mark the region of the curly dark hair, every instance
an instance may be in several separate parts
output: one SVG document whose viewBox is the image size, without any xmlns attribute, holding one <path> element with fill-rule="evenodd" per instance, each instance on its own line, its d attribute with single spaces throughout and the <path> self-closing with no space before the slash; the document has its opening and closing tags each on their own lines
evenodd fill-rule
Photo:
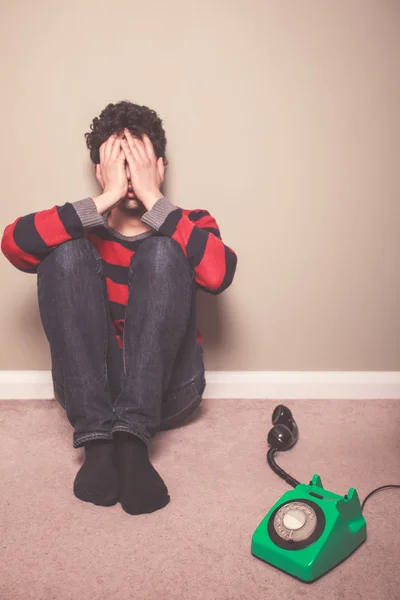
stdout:
<svg viewBox="0 0 400 600">
<path fill-rule="evenodd" d="M 100 163 L 99 147 L 107 140 L 110 135 L 121 132 L 125 128 L 129 129 L 132 134 L 141 138 L 144 133 L 148 135 L 153 145 L 157 158 L 161 156 L 165 158 L 166 139 L 165 132 L 162 126 L 162 121 L 158 116 L 156 112 L 146 106 L 141 106 L 128 101 L 121 101 L 116 104 L 109 103 L 102 111 L 99 117 L 95 117 L 90 126 L 91 131 L 84 134 L 86 139 L 86 144 L 90 152 L 90 158 L 94 164 Z"/>
</svg>

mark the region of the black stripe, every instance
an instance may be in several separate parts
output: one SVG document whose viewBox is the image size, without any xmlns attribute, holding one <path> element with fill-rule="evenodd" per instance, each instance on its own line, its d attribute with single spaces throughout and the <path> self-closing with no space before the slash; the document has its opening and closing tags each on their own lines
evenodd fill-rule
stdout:
<svg viewBox="0 0 400 600">
<path fill-rule="evenodd" d="M 103 260 L 103 274 L 117 284 L 123 284 L 128 285 L 128 276 L 129 268 L 125 266 L 116 265 L 108 263 Z"/>
<path fill-rule="evenodd" d="M 100 227 L 91 228 L 89 233 L 105 241 L 111 241 L 118 244 L 131 251 L 136 252 L 140 245 L 144 240 L 149 238 L 143 238 L 139 240 L 130 241 L 121 239 L 115 236 L 105 227 L 99 226 Z"/>
<path fill-rule="evenodd" d="M 22 268 L 18 267 L 16 268 L 25 273 L 36 274 L 39 265 L 37 265 L 37 266 L 29 268 Z"/>
<path fill-rule="evenodd" d="M 17 246 L 24 252 L 40 260 L 42 260 L 45 256 L 51 252 L 51 247 L 48 247 L 37 231 L 34 223 L 35 213 L 32 213 L 20 218 L 14 229 L 14 240 Z M 35 248 L 35 252 L 31 252 L 33 248 Z"/>
<path fill-rule="evenodd" d="M 195 222 L 206 216 L 210 216 L 210 214 L 208 211 L 204 210 L 200 210 L 198 211 L 193 211 L 188 214 L 188 218 L 193 222 Z"/>
<path fill-rule="evenodd" d="M 198 266 L 203 258 L 208 238 L 210 234 L 206 232 L 200 228 L 194 227 L 190 236 L 188 242 L 186 249 L 191 266 L 194 268 Z"/>
<path fill-rule="evenodd" d="M 178 224 L 182 217 L 182 209 L 177 209 L 170 213 L 165 220 L 163 224 L 159 230 L 163 235 L 172 236 L 175 232 Z"/>
<path fill-rule="evenodd" d="M 65 229 L 69 236 L 73 239 L 82 236 L 83 232 L 83 226 L 81 221 L 75 209 L 71 203 L 67 202 L 62 206 L 56 206 L 57 211 L 60 219 Z"/>
<path fill-rule="evenodd" d="M 37 213 L 31 213 L 20 218 L 15 227 L 14 232 L 14 240 L 18 247 L 24 252 L 42 261 L 54 248 L 47 245 L 38 232 L 35 225 L 35 217 Z M 79 229 L 83 232 L 83 228 L 79 218 L 71 203 L 67 203 L 61 207 L 57 206 L 56 208 L 60 218 L 67 232 L 70 237 L 76 236 Z"/>
<path fill-rule="evenodd" d="M 109 303 L 110 313 L 113 320 L 121 320 L 125 319 L 126 306 L 117 302 L 109 301 Z"/>
<path fill-rule="evenodd" d="M 219 230 L 219 229 L 211 227 L 202 227 L 201 230 L 206 231 L 213 234 L 220 239 L 223 239 L 221 238 L 221 234 Z"/>
</svg>

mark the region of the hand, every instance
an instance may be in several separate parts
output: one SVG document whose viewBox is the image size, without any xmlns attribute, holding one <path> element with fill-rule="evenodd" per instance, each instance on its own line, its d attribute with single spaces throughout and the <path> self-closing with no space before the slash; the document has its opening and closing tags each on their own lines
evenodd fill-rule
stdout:
<svg viewBox="0 0 400 600">
<path fill-rule="evenodd" d="M 150 210 L 157 200 L 162 197 L 160 187 L 164 179 L 164 175 L 165 169 L 163 157 L 157 158 L 150 138 L 145 133 L 143 136 L 143 141 L 133 136 L 130 131 L 126 129 L 124 133 L 126 139 L 121 139 L 121 146 L 127 160 L 131 181 L 132 187 L 136 197 L 144 204 L 147 210 Z"/>
<path fill-rule="evenodd" d="M 98 180 L 102 186 L 105 193 L 115 194 L 116 201 L 118 201 L 126 196 L 128 188 L 128 181 L 125 169 L 125 155 L 122 149 L 121 144 L 122 134 L 119 135 L 113 134 L 100 147 L 100 164 L 96 164 L 96 175 Z"/>
</svg>

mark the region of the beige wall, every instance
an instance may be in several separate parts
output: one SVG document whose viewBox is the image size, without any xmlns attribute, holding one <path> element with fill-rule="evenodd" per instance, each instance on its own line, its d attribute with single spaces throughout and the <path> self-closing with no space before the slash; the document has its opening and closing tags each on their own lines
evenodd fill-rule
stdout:
<svg viewBox="0 0 400 600">
<path fill-rule="evenodd" d="M 217 219 L 226 243 L 238 251 L 239 265 L 234 285 L 219 298 L 201 295 L 199 323 L 204 333 L 208 370 L 400 370 L 400 209 L 399 205 L 400 3 L 395 0 L 292 0 L 168 1 L 106 0 L 11 0 L 1 3 L 0 40 L 2 74 L 1 111 L 2 120 L 1 169 L 2 197 L 1 230 L 18 216 L 83 198 L 97 191 L 83 135 L 91 121 L 107 103 L 126 99 L 153 107 L 163 119 L 168 139 L 169 168 L 167 195 L 171 201 L 186 208 L 208 208 Z M 37 309 L 36 276 L 20 273 L 2 257 L 0 261 L 1 293 L 0 369 L 50 369 L 50 356 Z"/>
</svg>

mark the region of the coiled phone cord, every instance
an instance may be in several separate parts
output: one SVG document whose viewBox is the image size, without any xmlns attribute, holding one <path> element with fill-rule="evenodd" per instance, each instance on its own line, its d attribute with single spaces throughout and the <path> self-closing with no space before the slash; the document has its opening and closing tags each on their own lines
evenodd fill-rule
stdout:
<svg viewBox="0 0 400 600">
<path fill-rule="evenodd" d="M 276 448 L 270 447 L 267 453 L 267 460 L 270 467 L 277 475 L 294 488 L 301 483 L 293 478 L 286 472 L 276 463 L 274 458 L 276 453 L 279 451 Z M 361 511 L 363 512 L 364 507 L 368 499 L 374 494 L 385 489 L 394 488 L 400 488 L 400 484 L 389 484 L 377 488 L 373 490 L 366 496 L 361 505 Z"/>
</svg>

